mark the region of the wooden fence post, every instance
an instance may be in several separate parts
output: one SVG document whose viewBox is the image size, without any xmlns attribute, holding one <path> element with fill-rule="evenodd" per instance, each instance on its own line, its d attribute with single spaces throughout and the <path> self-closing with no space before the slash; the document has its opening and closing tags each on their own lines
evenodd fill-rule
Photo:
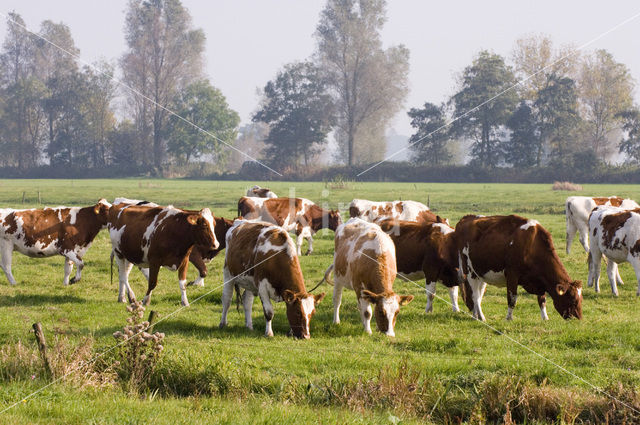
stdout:
<svg viewBox="0 0 640 425">
<path fill-rule="evenodd" d="M 26 193 L 27 192 L 23 191 L 22 198 L 22 204 L 26 203 L 25 202 Z"/>
<path fill-rule="evenodd" d="M 51 368 L 47 354 L 46 347 L 46 343 L 41 323 L 37 322 L 33 324 L 36 340 L 46 371 L 49 375 L 49 376 L 53 377 L 53 373 Z"/>
<path fill-rule="evenodd" d="M 38 205 L 39 204 L 41 204 L 41 199 L 40 192 L 38 189 L 37 194 Z"/>
<path fill-rule="evenodd" d="M 148 319 L 149 324 L 148 331 L 150 333 L 154 332 L 153 331 L 153 323 L 156 319 L 157 317 L 157 313 L 155 310 L 151 310 Z"/>
</svg>

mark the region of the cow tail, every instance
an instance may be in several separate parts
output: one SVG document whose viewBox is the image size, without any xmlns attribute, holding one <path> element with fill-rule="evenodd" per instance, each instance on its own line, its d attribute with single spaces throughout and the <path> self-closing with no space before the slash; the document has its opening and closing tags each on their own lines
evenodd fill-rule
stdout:
<svg viewBox="0 0 640 425">
<path fill-rule="evenodd" d="M 242 295 L 240 292 L 240 288 L 238 284 L 234 284 L 234 288 L 236 296 L 236 309 L 239 313 L 240 311 L 240 301 L 242 297 Z"/>
<path fill-rule="evenodd" d="M 333 263 L 325 272 L 324 276 L 321 281 L 320 281 L 310 290 L 307 292 L 309 293 L 313 292 L 316 289 L 325 281 L 329 284 L 333 286 L 333 282 L 331 282 L 329 278 L 330 274 L 334 267 Z"/>
<path fill-rule="evenodd" d="M 113 264 L 114 256 L 114 252 L 112 249 L 110 256 L 110 281 L 112 287 L 113 285 Z"/>
</svg>

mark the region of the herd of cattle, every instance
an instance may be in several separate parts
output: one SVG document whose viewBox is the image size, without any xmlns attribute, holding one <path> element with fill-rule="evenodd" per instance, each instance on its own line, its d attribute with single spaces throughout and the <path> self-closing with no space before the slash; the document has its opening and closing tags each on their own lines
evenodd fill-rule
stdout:
<svg viewBox="0 0 640 425">
<path fill-rule="evenodd" d="M 225 248 L 221 327 L 227 325 L 227 315 L 235 290 L 244 307 L 246 326 L 252 330 L 252 306 L 255 295 L 260 297 L 266 322 L 266 336 L 272 336 L 273 302 L 285 301 L 291 335 L 300 338 L 310 338 L 310 321 L 325 293 L 313 295 L 306 288 L 298 257 L 304 240 L 308 241 L 308 255 L 313 251 L 313 234 L 325 227 L 334 231 L 334 258 L 323 279 L 333 284 L 334 323 L 338 323 L 343 288 L 354 289 L 365 332 L 371 333 L 370 321 L 373 316 L 379 331 L 392 336 L 400 307 L 412 301 L 414 296 L 396 294 L 392 287 L 397 275 L 405 279 L 425 278 L 427 297 L 426 312 L 432 312 L 437 281 L 448 287 L 453 310 L 458 312 L 458 289 L 474 318 L 485 320 L 480 304 L 487 284 L 507 288 L 508 311 L 507 319 L 511 320 L 519 286 L 537 296 L 542 319 L 547 320 L 546 294 L 563 318 L 582 318 L 582 284 L 571 279 L 555 251 L 551 236 L 537 221 L 514 215 L 494 216 L 466 215 L 452 228 L 447 220 L 431 212 L 427 206 L 415 201 L 376 202 L 354 199 L 349 206 L 350 219 L 343 224 L 339 211 L 325 209 L 306 199 L 278 197 L 268 189 L 254 186 L 238 202 L 238 219 L 216 218 L 208 208 L 197 211 L 159 205 L 147 201 L 119 198 L 110 203 L 104 199 L 90 207 L 64 207 L 20 210 L 0 209 L 0 242 L 1 266 L 10 284 L 17 284 L 11 270 L 12 251 L 16 250 L 30 257 L 64 256 L 64 285 L 80 281 L 83 265 L 82 258 L 101 229 L 108 229 L 112 246 L 111 258 L 116 260 L 119 272 L 119 302 L 136 300 L 127 277 L 135 264 L 149 281 L 143 303 L 149 304 L 152 291 L 156 287 L 160 267 L 177 270 L 182 306 L 189 306 L 185 288 L 190 284 L 202 286 L 207 273 L 207 263 Z M 640 205 L 631 200 L 617 197 L 593 198 L 573 196 L 566 200 L 567 254 L 577 231 L 582 245 L 589 255 L 589 284 L 598 292 L 601 256 L 607 257 L 607 272 L 614 295 L 618 295 L 616 283 L 622 283 L 616 264 L 626 261 L 631 263 L 636 273 L 640 296 Z M 187 284 L 187 270 L 190 261 L 200 273 L 195 281 Z M 297 245 L 290 236 L 291 230 L 297 235 Z M 75 263 L 76 277 L 69 278 Z"/>
</svg>

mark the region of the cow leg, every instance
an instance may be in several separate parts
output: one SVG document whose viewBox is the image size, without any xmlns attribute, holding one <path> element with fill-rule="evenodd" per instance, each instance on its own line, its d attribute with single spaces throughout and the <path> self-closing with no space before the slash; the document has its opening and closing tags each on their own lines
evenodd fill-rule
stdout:
<svg viewBox="0 0 640 425">
<path fill-rule="evenodd" d="M 505 271 L 505 276 L 507 283 L 507 292 L 508 310 L 506 320 L 513 320 L 513 309 L 515 308 L 517 301 L 517 286 L 518 282 L 517 277 L 508 271 Z"/>
<path fill-rule="evenodd" d="M 599 282 L 601 265 L 602 255 L 600 251 L 597 246 L 593 246 L 589 253 L 590 258 L 589 265 L 588 286 L 595 286 L 595 291 L 596 293 L 600 292 Z"/>
<path fill-rule="evenodd" d="M 71 284 L 78 283 L 81 279 L 81 275 L 84 265 L 84 264 L 81 258 L 74 252 L 68 252 L 66 256 L 66 257 L 76 265 L 76 275 L 68 282 Z"/>
<path fill-rule="evenodd" d="M 370 302 L 362 298 L 358 298 L 358 304 L 364 329 L 367 334 L 372 334 L 370 323 L 372 316 L 372 308 Z"/>
<path fill-rule="evenodd" d="M 149 276 L 147 293 L 143 299 L 143 305 L 150 305 L 150 299 L 152 291 L 156 288 L 157 282 L 160 266 L 158 265 L 150 265 L 149 270 Z"/>
<path fill-rule="evenodd" d="M 468 282 L 471 287 L 472 291 L 472 299 L 474 304 L 473 313 L 473 317 L 478 320 L 485 321 L 485 317 L 481 309 L 481 303 L 484 292 L 486 287 L 486 283 L 478 279 L 475 279 L 468 277 Z"/>
<path fill-rule="evenodd" d="M 628 260 L 634 269 L 634 270 L 638 284 L 636 295 L 636 296 L 640 296 L 640 258 L 637 257 L 632 254 Z"/>
<path fill-rule="evenodd" d="M 541 316 L 542 320 L 549 320 L 547 313 L 546 306 L 546 295 L 542 294 L 544 295 L 538 295 L 537 300 L 538 298 L 538 303 L 540 308 Z"/>
<path fill-rule="evenodd" d="M 586 253 L 589 253 L 590 249 L 589 240 L 589 227 L 587 223 L 581 223 L 578 227 L 579 236 L 579 240 L 584 249 Z"/>
<path fill-rule="evenodd" d="M 199 272 L 199 276 L 193 281 L 189 282 L 187 286 L 197 286 L 204 287 L 204 280 L 208 272 L 207 267 L 202 258 L 200 254 L 196 250 L 192 250 L 191 257 L 190 255 L 189 259 Z"/>
<path fill-rule="evenodd" d="M 8 280 L 11 285 L 16 285 L 17 283 L 12 273 L 11 266 L 12 268 L 12 260 L 13 246 L 12 242 L 5 239 L 0 239 L 0 247 L 1 261 L 0 265 L 2 268 Z"/>
<path fill-rule="evenodd" d="M 436 281 L 432 281 L 434 282 L 426 283 L 426 291 L 427 301 L 425 311 L 427 313 L 429 313 L 433 311 L 433 301 L 435 297 L 436 289 Z"/>
<path fill-rule="evenodd" d="M 619 267 L 617 263 L 613 263 L 615 264 L 615 271 L 616 281 L 618 285 L 624 285 L 624 283 L 620 275 L 619 271 Z"/>
<path fill-rule="evenodd" d="M 313 239 L 311 235 L 309 234 L 306 238 L 306 239 L 308 243 L 308 249 L 305 255 L 310 255 L 313 251 Z"/>
<path fill-rule="evenodd" d="M 146 268 L 138 266 L 138 267 L 140 271 L 144 276 L 147 281 L 149 280 L 149 268 Z"/>
<path fill-rule="evenodd" d="M 187 256 L 180 265 L 178 270 L 179 282 L 179 287 L 181 294 L 181 305 L 185 307 L 189 307 L 189 304 L 186 292 L 186 288 L 187 280 L 186 280 L 188 268 L 189 261 Z"/>
<path fill-rule="evenodd" d="M 577 227 L 576 227 L 574 222 L 573 221 L 569 216 L 569 214 L 567 214 L 566 219 L 566 254 L 570 254 L 571 245 L 577 231 Z"/>
<path fill-rule="evenodd" d="M 116 263 L 118 267 L 119 279 L 119 289 L 118 302 L 125 303 L 125 289 L 129 302 L 135 302 L 136 298 L 129 284 L 128 280 L 128 276 L 133 266 L 133 264 L 129 262 L 125 259 L 120 258 L 116 255 Z"/>
<path fill-rule="evenodd" d="M 301 232 L 297 232 L 297 255 L 300 256 L 301 256 L 301 251 L 304 238 Z"/>
<path fill-rule="evenodd" d="M 333 298 L 333 305 L 334 309 L 333 322 L 335 325 L 340 323 L 339 311 L 341 304 L 343 287 L 336 281 L 334 285 L 333 295 L 332 300 Z"/>
<path fill-rule="evenodd" d="M 233 278 L 226 267 L 224 267 L 223 272 L 223 281 L 222 306 L 222 314 L 221 319 L 219 324 L 219 328 L 224 328 L 227 324 L 227 317 L 228 311 L 232 300 L 235 284 L 234 286 Z"/>
<path fill-rule="evenodd" d="M 607 266 L 607 274 L 610 284 L 613 295 L 617 297 L 619 295 L 616 282 L 617 266 L 617 265 L 613 260 L 609 259 Z"/>
<path fill-rule="evenodd" d="M 272 321 L 274 314 L 274 310 L 268 292 L 267 285 L 263 280 L 263 284 L 259 284 L 258 293 L 263 307 L 263 311 L 266 323 L 265 334 L 266 337 L 273 337 Z M 245 291 L 245 293 L 252 293 L 249 291 Z M 253 293 L 251 297 L 252 302 L 253 300 Z M 247 311 L 245 306 L 245 312 Z"/>
<path fill-rule="evenodd" d="M 64 272 L 63 285 L 67 286 L 69 283 L 70 274 L 71 274 L 73 267 L 73 262 L 67 258 L 65 256 L 64 265 Z"/>
<path fill-rule="evenodd" d="M 242 299 L 243 307 L 245 315 L 245 325 L 248 329 L 253 330 L 252 319 L 252 310 L 255 294 L 250 290 L 246 290 L 243 292 Z M 273 317 L 273 308 L 271 308 L 272 315 Z M 265 311 L 264 303 L 263 305 L 263 311 Z M 265 319 L 267 316 L 265 312 Z M 270 321 L 269 323 L 269 329 L 270 327 Z M 270 335 L 273 336 L 273 334 Z"/>
<path fill-rule="evenodd" d="M 449 289 L 449 293 L 451 301 L 453 312 L 457 312 L 456 313 L 460 311 L 458 304 L 458 296 L 459 288 L 458 286 L 454 286 L 450 288 Z"/>
</svg>

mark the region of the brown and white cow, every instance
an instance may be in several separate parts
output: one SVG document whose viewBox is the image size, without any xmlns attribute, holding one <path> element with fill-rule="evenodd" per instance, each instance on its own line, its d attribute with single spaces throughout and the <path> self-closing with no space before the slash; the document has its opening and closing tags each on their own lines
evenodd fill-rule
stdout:
<svg viewBox="0 0 640 425">
<path fill-rule="evenodd" d="M 607 271 L 613 295 L 618 296 L 614 267 L 617 263 L 628 262 L 633 266 L 638 282 L 638 287 L 636 295 L 640 295 L 640 209 L 629 210 L 622 208 L 599 206 L 592 211 L 589 220 L 589 229 L 592 236 L 590 240 L 590 252 L 588 286 L 595 284 L 595 291 L 600 292 L 599 282 L 601 258 L 603 253 L 608 260 Z"/>
<path fill-rule="evenodd" d="M 0 209 L 0 240 L 1 266 L 9 282 L 13 285 L 17 283 L 11 271 L 12 255 L 14 250 L 30 257 L 39 258 L 60 255 L 65 256 L 63 285 L 80 281 L 84 264 L 82 259 L 100 230 L 106 227 L 109 209 L 111 205 L 104 199 L 100 199 L 96 205 L 87 207 L 62 207 L 24 210 Z M 75 277 L 69 280 L 74 263 L 77 268 Z"/>
<path fill-rule="evenodd" d="M 329 210 L 320 207 L 308 199 L 283 197 L 274 199 L 243 197 L 238 201 L 238 215 L 250 220 L 257 219 L 276 224 L 287 231 L 295 231 L 297 238 L 297 255 L 301 255 L 301 250 L 304 238 L 308 240 L 308 248 L 306 255 L 310 255 L 313 250 L 313 240 L 312 235 L 321 229 L 328 228 L 335 231 L 342 221 L 340 214 L 337 210 Z"/>
<path fill-rule="evenodd" d="M 517 287 L 521 286 L 529 293 L 537 295 L 542 319 L 547 320 L 545 292 L 551 296 L 554 306 L 563 318 L 582 317 L 582 286 L 580 282 L 571 280 L 555 250 L 551 236 L 537 221 L 514 215 L 507 216 L 464 216 L 456 226 L 455 231 L 461 271 L 466 275 L 466 282 L 465 301 L 476 319 L 485 320 L 481 307 L 481 302 L 487 283 L 500 287 L 507 287 L 508 309 L 507 320 L 511 320 L 517 297 Z"/>
<path fill-rule="evenodd" d="M 358 218 L 352 218 L 338 227 L 335 237 L 335 248 L 333 264 L 325 271 L 325 280 L 333 269 L 335 282 L 333 295 L 334 315 L 333 323 L 340 323 L 339 313 L 342 297 L 342 292 L 345 287 L 355 291 L 364 329 L 367 333 L 372 334 L 370 323 L 373 312 L 375 317 L 378 330 L 389 336 L 395 336 L 394 329 L 400 306 L 406 305 L 414 299 L 413 295 L 397 295 L 393 290 L 393 283 L 397 275 L 396 262 L 396 251 L 392 240 L 377 224 L 371 223 Z M 373 311 L 371 305 L 376 306 Z"/>
<path fill-rule="evenodd" d="M 189 257 L 189 261 L 195 266 L 200 275 L 193 281 L 188 283 L 187 286 L 204 286 L 204 280 L 208 273 L 207 265 L 219 252 L 225 248 L 225 238 L 226 232 L 230 229 L 233 224 L 233 220 L 226 219 L 222 217 L 214 217 L 214 232 L 219 245 L 217 249 L 210 250 L 198 245 L 194 246 Z M 158 207 L 158 204 L 148 201 L 119 197 L 114 200 L 113 206 L 121 203 L 140 206 Z M 148 280 L 149 274 L 147 268 L 139 268 Z M 184 210 L 195 214 L 197 211 Z"/>
<path fill-rule="evenodd" d="M 274 192 L 267 188 L 261 188 L 260 186 L 254 185 L 252 188 L 248 189 L 246 195 L 247 197 L 270 198 L 276 198 L 278 197 Z"/>
<path fill-rule="evenodd" d="M 432 312 L 437 280 L 442 282 L 449 290 L 453 312 L 458 312 L 458 287 L 461 283 L 457 250 L 454 231 L 440 216 L 434 216 L 435 220 L 431 222 L 415 222 L 392 219 L 381 220 L 379 224 L 382 230 L 390 236 L 394 243 L 396 251 L 396 264 L 398 273 L 405 278 L 414 280 L 424 278 L 426 283 L 427 304 L 425 309 L 426 313 Z"/>
<path fill-rule="evenodd" d="M 220 247 L 214 232 L 214 219 L 210 210 L 206 208 L 198 212 L 184 211 L 171 206 L 163 207 L 155 207 L 120 204 L 112 206 L 109 213 L 108 228 L 119 271 L 119 301 L 124 302 L 125 290 L 131 301 L 136 299 L 129 285 L 128 276 L 133 265 L 149 268 L 148 289 L 143 301 L 148 306 L 152 291 L 156 286 L 160 267 L 166 267 L 172 270 L 178 269 L 182 306 L 189 306 L 186 294 L 186 276 L 189 257 L 195 245 L 204 251 L 214 250 Z"/>
<path fill-rule="evenodd" d="M 317 305 L 324 297 L 324 293 L 316 295 L 309 294 L 306 290 L 295 246 L 289 234 L 282 228 L 266 222 L 241 220 L 237 220 L 226 236 L 225 266 L 223 270 L 224 284 L 222 299 L 223 309 L 219 328 L 227 326 L 227 316 L 235 286 L 245 289 L 242 299 L 245 315 L 246 328 L 253 329 L 251 313 L 254 297 L 259 296 L 262 303 L 266 324 L 265 336 L 273 337 L 272 322 L 274 311 L 271 300 L 278 302 L 285 301 L 287 316 L 291 329 L 291 334 L 297 338 L 310 339 L 310 321 Z"/>
<path fill-rule="evenodd" d="M 589 225 L 588 221 L 591 213 L 597 206 L 618 207 L 625 209 L 634 209 L 640 207 L 635 201 L 615 196 L 605 197 L 594 197 L 572 196 L 567 198 L 565 205 L 566 219 L 566 251 L 569 255 L 572 242 L 577 231 L 579 234 L 579 240 L 587 254 L 589 254 Z M 611 267 L 616 279 L 617 283 L 624 284 L 619 272 L 617 265 L 614 263 Z M 588 286 L 591 286 L 592 282 L 588 282 Z"/>
<path fill-rule="evenodd" d="M 351 218 L 356 217 L 371 222 L 381 219 L 393 218 L 408 221 L 433 221 L 433 215 L 427 206 L 419 202 L 409 200 L 405 201 L 376 202 L 362 199 L 353 199 L 349 206 L 349 213 Z"/>
</svg>

